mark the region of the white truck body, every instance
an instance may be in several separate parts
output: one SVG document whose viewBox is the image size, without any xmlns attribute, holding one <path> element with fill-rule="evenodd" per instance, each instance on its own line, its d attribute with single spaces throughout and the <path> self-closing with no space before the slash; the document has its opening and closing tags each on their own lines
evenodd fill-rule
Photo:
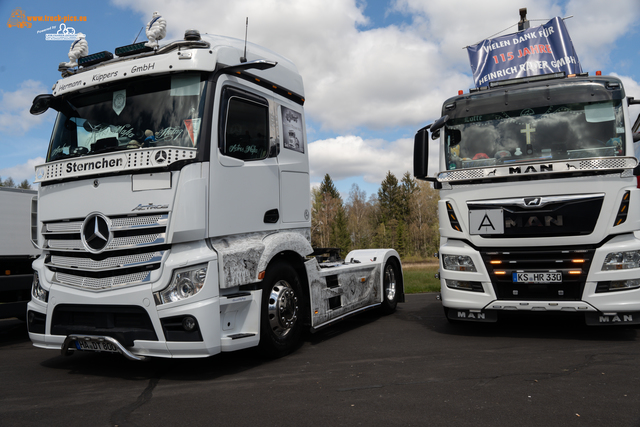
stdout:
<svg viewBox="0 0 640 427">
<path fill-rule="evenodd" d="M 441 300 L 449 320 L 495 321 L 503 311 L 584 313 L 586 324 L 640 324 L 640 212 L 638 208 L 639 188 L 629 105 L 637 102 L 627 96 L 620 80 L 614 77 L 552 75 L 503 82 L 498 85 L 450 98 L 443 105 L 442 118 L 431 127 L 432 137 L 441 145 L 437 171 L 433 175 L 428 169 L 428 131 L 422 128 L 416 136 L 414 164 L 416 176 L 433 182 L 440 191 L 439 211 Z"/>
<path fill-rule="evenodd" d="M 391 312 L 403 298 L 402 271 L 398 254 L 390 249 L 351 251 L 344 262 L 318 262 L 310 243 L 310 190 L 302 79 L 291 61 L 249 42 L 245 61 L 240 62 L 245 45 L 241 40 L 207 35 L 194 37 L 192 31 L 189 39 L 170 42 L 153 51 L 115 59 L 85 68 L 57 82 L 51 95 L 36 97 L 32 111 L 37 114 L 50 106 L 59 111 L 46 164 L 36 167 L 36 181 L 40 183 L 38 211 L 39 243 L 44 253 L 34 264 L 38 278 L 29 307 L 29 336 L 36 347 L 61 350 L 65 355 L 75 350 L 117 351 L 134 360 L 146 357 L 203 357 L 259 345 L 268 355 L 279 356 L 294 349 L 302 328 L 314 330 L 364 309 L 379 307 Z"/>
<path fill-rule="evenodd" d="M 0 187 L 0 258 L 0 318 L 18 317 L 24 319 L 26 314 L 27 304 L 30 298 L 30 292 L 33 276 L 31 265 L 32 261 L 39 255 L 40 251 L 31 244 L 32 217 L 32 204 L 37 194 L 37 191 L 4 187 Z"/>
</svg>

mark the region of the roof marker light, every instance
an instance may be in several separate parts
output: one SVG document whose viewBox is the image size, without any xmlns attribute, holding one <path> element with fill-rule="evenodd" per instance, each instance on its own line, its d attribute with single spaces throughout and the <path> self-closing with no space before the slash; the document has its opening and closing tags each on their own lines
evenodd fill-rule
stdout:
<svg viewBox="0 0 640 427">
<path fill-rule="evenodd" d="M 596 76 L 601 76 L 602 74 L 602 72 L 600 71 L 596 71 Z"/>
<path fill-rule="evenodd" d="M 146 46 L 146 42 L 141 42 L 133 44 L 119 47 L 115 49 L 115 55 L 119 57 L 123 57 L 146 52 L 152 52 L 153 48 Z"/>
<path fill-rule="evenodd" d="M 464 91 L 463 90 L 459 90 L 458 93 L 458 95 L 463 95 Z"/>
<path fill-rule="evenodd" d="M 78 66 L 87 67 L 93 65 L 113 59 L 113 54 L 107 51 L 104 51 L 78 58 Z"/>
</svg>

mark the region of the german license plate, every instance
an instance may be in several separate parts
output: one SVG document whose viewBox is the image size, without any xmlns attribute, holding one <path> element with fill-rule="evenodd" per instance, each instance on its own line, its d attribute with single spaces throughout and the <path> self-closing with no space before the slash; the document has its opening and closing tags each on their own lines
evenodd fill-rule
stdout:
<svg viewBox="0 0 640 427">
<path fill-rule="evenodd" d="M 97 341 L 89 340 L 91 341 L 83 340 L 77 340 L 75 343 L 77 349 L 85 351 L 95 351 L 114 352 L 118 352 L 117 347 L 113 344 L 109 342 L 105 341 Z"/>
<path fill-rule="evenodd" d="M 513 283 L 557 283 L 562 282 L 562 272 L 516 272 L 512 273 Z"/>
</svg>

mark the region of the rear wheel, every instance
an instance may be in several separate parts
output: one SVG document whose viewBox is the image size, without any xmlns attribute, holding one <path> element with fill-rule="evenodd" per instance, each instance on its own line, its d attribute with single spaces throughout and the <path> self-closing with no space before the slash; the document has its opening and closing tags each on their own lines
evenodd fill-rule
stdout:
<svg viewBox="0 0 640 427">
<path fill-rule="evenodd" d="M 290 265 L 282 261 L 277 261 L 268 269 L 263 281 L 261 319 L 261 333 L 259 347 L 261 352 L 268 357 L 281 357 L 291 352 L 298 344 L 301 334 L 304 312 L 306 305 L 299 278 L 294 268 Z"/>
<path fill-rule="evenodd" d="M 400 287 L 400 272 L 395 260 L 391 259 L 385 263 L 383 278 L 383 298 L 381 306 L 381 309 L 384 314 L 390 314 L 394 312 L 397 306 L 399 294 L 401 290 Z"/>
</svg>

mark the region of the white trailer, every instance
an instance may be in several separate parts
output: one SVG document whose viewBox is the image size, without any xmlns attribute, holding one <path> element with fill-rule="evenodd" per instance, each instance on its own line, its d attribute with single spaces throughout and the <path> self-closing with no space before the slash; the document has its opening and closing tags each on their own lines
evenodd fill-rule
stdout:
<svg viewBox="0 0 640 427">
<path fill-rule="evenodd" d="M 0 187 L 0 318 L 6 318 L 17 317 L 21 319 L 25 319 L 33 277 L 32 262 L 39 255 L 40 251 L 32 245 L 31 233 L 36 220 L 32 224 L 32 204 L 35 203 L 37 191 L 4 187 Z"/>
<path fill-rule="evenodd" d="M 390 313 L 404 297 L 400 257 L 393 249 L 355 250 L 346 255 L 345 261 L 317 257 L 310 243 L 310 184 L 302 79 L 292 61 L 259 46 L 240 40 L 186 31 L 184 40 L 171 41 L 152 51 L 141 44 L 116 48 L 116 58 L 106 51 L 89 56 L 54 85 L 53 94 L 36 96 L 31 112 L 37 114 L 53 107 L 58 113 L 45 163 L 35 169 L 39 186 L 38 217 L 40 257 L 34 264 L 36 278 L 29 310 L 28 334 L 36 347 L 61 350 L 65 355 L 77 350 L 115 351 L 133 360 L 148 357 L 200 357 L 256 346 L 271 356 L 285 355 L 295 347 L 303 329 L 317 330 L 349 315 L 374 307 Z"/>
</svg>

